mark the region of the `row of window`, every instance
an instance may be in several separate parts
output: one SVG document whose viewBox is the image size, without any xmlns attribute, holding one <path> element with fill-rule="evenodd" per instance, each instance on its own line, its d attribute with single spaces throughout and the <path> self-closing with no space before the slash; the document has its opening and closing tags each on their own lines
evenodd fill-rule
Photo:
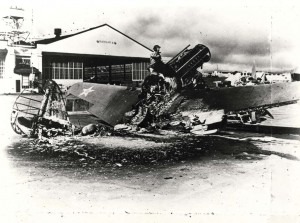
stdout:
<svg viewBox="0 0 300 223">
<path fill-rule="evenodd" d="M 112 81 L 122 81 L 129 73 L 132 77 L 132 81 L 142 81 L 149 73 L 148 69 L 149 63 L 144 62 L 140 63 L 136 63 L 121 65 L 111 65 L 111 67 L 107 66 L 87 67 L 83 68 L 83 63 L 76 63 L 71 62 L 67 63 L 51 63 L 49 67 L 45 68 L 48 74 L 50 74 L 52 79 L 83 79 L 83 72 L 85 75 L 85 79 L 89 79 L 94 77 L 102 79 L 97 81 L 102 81 L 107 82 L 109 78 L 109 73 L 110 71 L 113 79 L 117 79 Z"/>
<path fill-rule="evenodd" d="M 79 62 L 52 62 L 51 64 L 50 62 L 50 67 L 57 68 L 83 68 L 83 63 Z"/>
<path fill-rule="evenodd" d="M 109 77 L 109 73 L 111 73 L 112 77 L 113 78 L 117 76 L 124 77 L 124 73 L 128 74 L 129 72 L 131 77 L 132 68 L 132 64 L 124 64 L 122 65 L 111 65 L 111 67 L 107 66 L 88 67 L 85 67 L 84 70 L 84 75 L 85 79 L 87 79 L 93 77 Z"/>
<path fill-rule="evenodd" d="M 43 73 L 48 74 L 51 79 L 83 79 L 84 68 L 83 67 L 83 63 L 77 62 L 51 62 L 48 67 L 43 68 Z M 111 74 L 115 76 L 121 76 L 125 73 L 126 74 L 132 73 L 132 81 L 142 81 L 150 72 L 147 70 L 149 63 L 143 62 L 141 63 L 137 63 L 121 65 L 111 65 Z M 96 68 L 97 75 L 104 76 L 109 76 L 109 66 L 102 66 Z M 0 58 L 0 79 L 3 78 L 5 66 L 4 65 L 5 60 Z M 85 68 L 86 77 L 92 76 L 95 74 L 95 70 L 91 68 Z M 21 59 L 17 61 L 21 63 Z"/>
<path fill-rule="evenodd" d="M 53 79 L 82 79 L 83 77 L 83 63 L 75 62 L 58 63 L 52 62 L 54 63 L 50 63 L 49 67 L 45 67 L 43 70 L 43 73 L 45 73 L 49 74 L 50 78 Z"/>
</svg>

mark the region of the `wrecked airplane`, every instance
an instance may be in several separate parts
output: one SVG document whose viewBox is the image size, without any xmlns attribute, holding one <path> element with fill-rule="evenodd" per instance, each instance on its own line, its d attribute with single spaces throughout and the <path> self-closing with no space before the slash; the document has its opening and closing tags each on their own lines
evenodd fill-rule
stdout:
<svg viewBox="0 0 300 223">
<path fill-rule="evenodd" d="M 280 83 L 220 88 L 208 88 L 202 75 L 197 72 L 197 68 L 201 67 L 210 60 L 211 56 L 209 49 L 203 45 L 199 44 L 191 49 L 185 48 L 167 63 L 163 67 L 161 70 L 162 75 L 150 75 L 146 77 L 140 89 L 132 89 L 124 87 L 90 83 L 78 83 L 72 86 L 68 91 L 67 99 L 76 99 L 79 104 L 83 104 L 87 102 L 86 110 L 91 114 L 97 117 L 103 122 L 109 125 L 114 126 L 118 129 L 137 130 L 146 128 L 173 129 L 189 132 L 196 134 L 210 134 L 216 132 L 226 121 L 231 122 L 233 115 L 240 116 L 245 112 L 249 121 L 241 120 L 246 122 L 253 123 L 258 122 L 265 115 L 270 115 L 267 109 L 272 107 L 294 102 L 300 99 L 299 82 Z M 116 126 L 121 123 L 126 125 Z"/>
<path fill-rule="evenodd" d="M 160 75 L 156 74 L 152 74 L 146 77 L 140 89 L 131 89 L 121 86 L 116 86 L 88 83 L 78 83 L 72 86 L 67 93 L 67 100 L 71 100 L 82 105 L 86 103 L 86 110 L 90 113 L 99 118 L 102 122 L 120 129 L 122 127 L 116 125 L 120 123 L 125 124 L 124 129 L 136 131 L 143 129 L 175 129 L 187 132 L 193 129 L 195 133 L 201 131 L 207 131 L 207 133 L 213 133 L 207 130 L 215 131 L 223 119 L 224 111 L 221 109 L 210 111 L 182 111 L 185 113 L 177 112 L 177 109 L 184 99 L 180 92 L 191 83 L 197 74 L 197 69 L 205 63 L 209 61 L 211 56 L 209 49 L 203 45 L 199 44 L 191 49 L 185 48 L 167 63 L 162 65 L 160 69 Z M 215 126 L 212 130 L 207 126 Z"/>
<path fill-rule="evenodd" d="M 192 48 L 186 47 L 168 62 L 161 66 L 160 74 L 151 74 L 146 77 L 140 88 L 130 88 L 123 86 L 118 86 L 83 82 L 74 84 L 68 89 L 65 102 L 62 94 L 57 85 L 54 81 L 49 81 L 44 90 L 45 94 L 43 101 L 30 98 L 23 92 L 17 99 L 14 105 L 11 122 L 14 130 L 18 133 L 33 136 L 40 134 L 53 134 L 49 129 L 57 129 L 68 134 L 74 134 L 76 128 L 80 129 L 82 135 L 98 132 L 116 131 L 147 132 L 154 132 L 159 129 L 166 130 L 171 130 L 199 135 L 211 134 L 216 132 L 227 123 L 258 123 L 264 115 L 272 116 L 267 109 L 273 107 L 295 102 L 300 99 L 300 82 L 289 82 L 231 87 L 215 88 L 208 87 L 204 77 L 196 70 L 211 59 L 211 53 L 206 46 L 199 44 Z M 26 99 L 27 102 L 21 101 Z"/>
</svg>

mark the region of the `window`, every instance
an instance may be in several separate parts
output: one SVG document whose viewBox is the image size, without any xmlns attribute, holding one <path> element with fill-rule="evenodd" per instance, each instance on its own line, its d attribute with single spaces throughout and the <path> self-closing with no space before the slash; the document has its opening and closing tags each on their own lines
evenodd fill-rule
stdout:
<svg viewBox="0 0 300 223">
<path fill-rule="evenodd" d="M 22 75 L 22 88 L 29 88 L 29 76 L 27 75 Z"/>
<path fill-rule="evenodd" d="M 82 79 L 83 77 L 83 63 L 77 62 L 51 62 L 49 65 L 49 67 L 45 67 L 44 71 L 46 71 L 49 75 L 50 78 L 55 79 Z"/>
<path fill-rule="evenodd" d="M 150 72 L 148 70 L 149 63 L 145 62 L 140 62 L 142 63 L 133 63 L 132 66 L 132 80 L 135 81 L 143 81 L 146 76 L 149 75 Z"/>
<path fill-rule="evenodd" d="M 108 83 L 109 81 L 109 66 L 98 66 L 97 69 L 97 76 L 99 83 Z"/>
<path fill-rule="evenodd" d="M 0 79 L 3 79 L 4 74 L 5 70 L 5 59 L 0 58 Z"/>
<path fill-rule="evenodd" d="M 111 79 L 112 83 L 121 84 L 123 81 L 124 83 L 124 65 L 111 65 Z"/>
<path fill-rule="evenodd" d="M 93 104 L 90 103 L 82 99 L 76 99 L 70 98 L 66 100 L 66 110 L 69 112 L 87 111 L 90 107 L 92 107 Z"/>
<path fill-rule="evenodd" d="M 97 66 L 95 67 L 85 67 L 85 78 L 84 76 L 85 81 L 88 81 L 100 83 L 109 83 L 109 66 Z"/>
</svg>

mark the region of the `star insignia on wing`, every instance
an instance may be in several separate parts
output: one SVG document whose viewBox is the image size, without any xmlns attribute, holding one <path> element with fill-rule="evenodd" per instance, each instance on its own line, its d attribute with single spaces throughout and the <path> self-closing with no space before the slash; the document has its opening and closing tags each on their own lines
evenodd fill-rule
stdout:
<svg viewBox="0 0 300 223">
<path fill-rule="evenodd" d="M 85 97 L 90 93 L 94 91 L 93 89 L 92 91 L 93 85 L 92 87 L 85 89 L 83 89 L 82 93 L 79 94 L 79 96 L 84 95 Z"/>
</svg>

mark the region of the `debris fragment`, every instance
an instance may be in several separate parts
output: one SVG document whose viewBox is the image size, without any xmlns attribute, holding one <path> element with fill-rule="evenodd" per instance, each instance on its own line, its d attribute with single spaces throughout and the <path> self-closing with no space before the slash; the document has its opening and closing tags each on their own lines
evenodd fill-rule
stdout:
<svg viewBox="0 0 300 223">
<path fill-rule="evenodd" d="M 84 126 L 81 131 L 82 133 L 82 135 L 86 135 L 95 133 L 97 129 L 97 126 L 94 124 L 91 124 Z"/>
<path fill-rule="evenodd" d="M 129 129 L 128 128 L 129 126 L 125 124 L 118 124 L 114 126 L 114 131 L 123 130 Z"/>
</svg>

